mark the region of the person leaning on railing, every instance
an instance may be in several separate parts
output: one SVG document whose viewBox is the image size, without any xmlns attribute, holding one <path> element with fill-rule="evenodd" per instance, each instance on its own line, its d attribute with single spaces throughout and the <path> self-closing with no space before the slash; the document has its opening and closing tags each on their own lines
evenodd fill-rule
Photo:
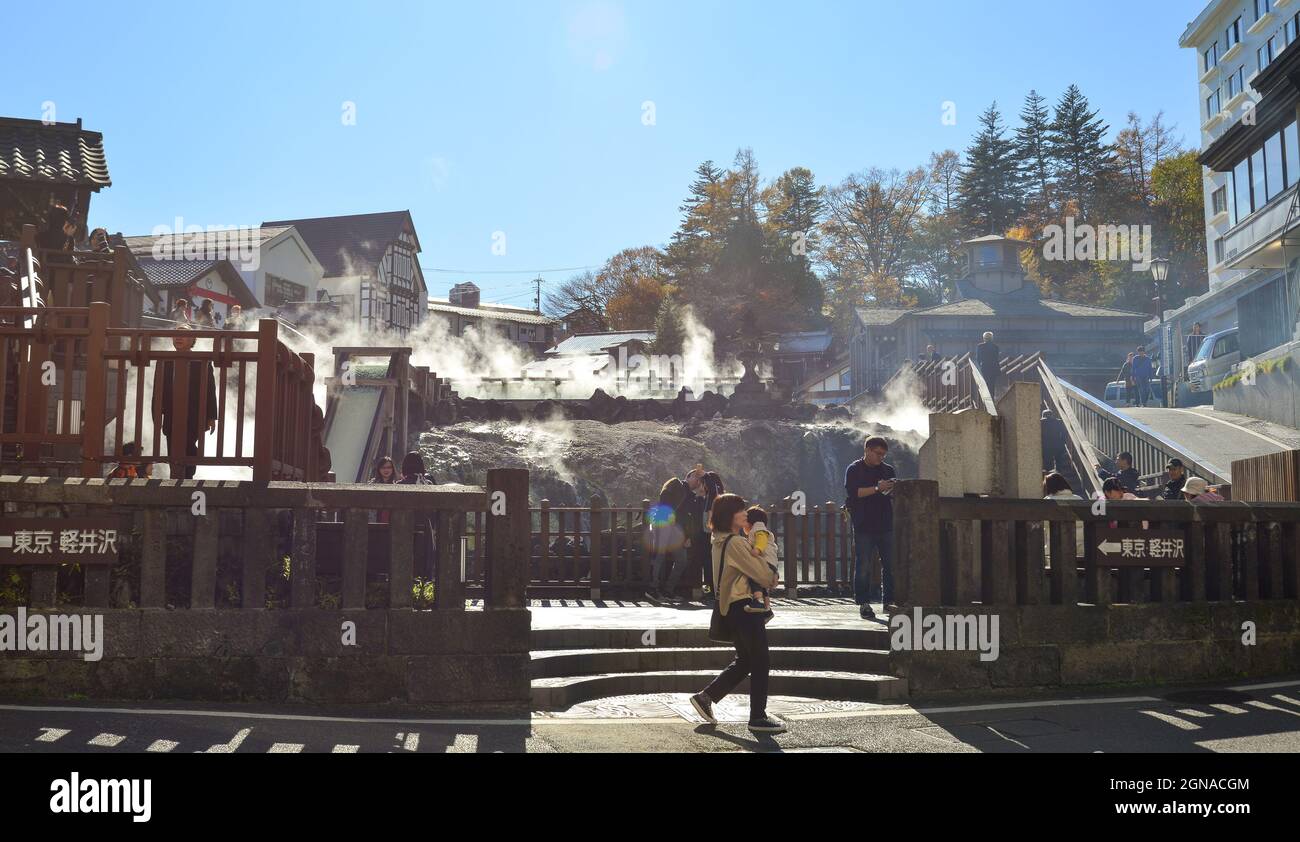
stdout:
<svg viewBox="0 0 1300 842">
<path fill-rule="evenodd" d="M 174 460 L 182 455 L 193 458 L 202 454 L 201 440 L 204 432 L 211 433 L 216 430 L 218 414 L 215 374 L 211 362 L 205 359 L 189 359 L 188 363 L 188 387 L 186 419 L 186 428 L 179 439 L 175 438 L 172 421 L 178 407 L 178 397 L 174 393 L 176 360 L 165 360 L 156 366 L 152 409 L 155 425 L 162 430 L 167 442 L 168 455 Z M 196 475 L 197 464 L 181 465 L 173 460 L 171 474 L 173 479 L 191 479 Z M 177 336 L 172 339 L 175 350 L 182 353 L 189 353 L 194 349 L 195 339 L 191 336 Z M 200 401 L 206 379 L 205 429 L 199 419 Z M 175 326 L 178 331 L 193 330 L 187 323 Z"/>
</svg>

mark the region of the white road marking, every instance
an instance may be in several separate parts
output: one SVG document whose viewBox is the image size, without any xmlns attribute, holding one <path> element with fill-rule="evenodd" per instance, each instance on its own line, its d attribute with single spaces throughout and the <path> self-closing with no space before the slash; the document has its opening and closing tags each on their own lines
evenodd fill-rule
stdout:
<svg viewBox="0 0 1300 842">
<path fill-rule="evenodd" d="M 105 747 L 115 747 L 125 740 L 124 736 L 105 733 L 101 733 L 88 742 L 87 745 L 91 745 Z"/>
<path fill-rule="evenodd" d="M 1225 425 L 1263 440 L 1279 450 L 1285 451 L 1289 449 L 1286 445 L 1272 438 L 1235 423 L 1192 410 L 1184 409 L 1168 408 L 1172 411 L 1188 414 Z"/>
<path fill-rule="evenodd" d="M 343 754 L 354 754 L 359 752 L 359 745 L 335 745 L 330 753 Z"/>
<path fill-rule="evenodd" d="M 477 735 L 471 735 L 457 734 L 452 745 L 448 747 L 447 753 L 477 753 L 478 749 L 478 739 Z"/>
<path fill-rule="evenodd" d="M 1237 692 L 1248 692 L 1279 689 L 1294 687 L 1300 687 L 1300 681 L 1287 681 L 1281 682 L 1235 686 L 1227 689 Z"/>
<path fill-rule="evenodd" d="M 39 742 L 54 742 L 69 734 L 71 730 L 54 728 L 41 728 L 42 734 L 35 739 Z"/>
<path fill-rule="evenodd" d="M 1214 714 L 1189 708 L 1190 709 L 1181 709 L 1177 711 L 1177 713 L 1185 716 L 1196 718 L 1213 718 Z"/>
<path fill-rule="evenodd" d="M 152 753 L 165 753 L 170 752 L 178 746 L 178 742 L 160 739 L 153 742 L 145 751 Z"/>
<path fill-rule="evenodd" d="M 306 747 L 302 744 L 274 743 L 267 752 L 268 754 L 291 753 L 301 753 Z"/>
<path fill-rule="evenodd" d="M 1141 713 L 1175 726 L 1183 730 L 1200 730 L 1201 726 L 1196 724 L 1162 712 L 1147 710 L 1143 710 Z"/>
<path fill-rule="evenodd" d="M 1300 707 L 1300 700 L 1281 694 L 1275 694 L 1271 697 L 1277 700 L 1282 701 L 1295 706 Z"/>
<path fill-rule="evenodd" d="M 239 730 L 228 744 L 217 744 L 210 747 L 206 753 L 234 753 L 249 735 L 253 729 L 249 728 Z"/>
<path fill-rule="evenodd" d="M 1257 700 L 1253 700 L 1246 703 L 1249 706 L 1262 710 L 1274 712 L 1279 712 L 1295 716 L 1300 716 L 1300 712 L 1290 710 L 1273 705 L 1269 703 Z"/>
<path fill-rule="evenodd" d="M 1249 711 L 1237 706 L 1226 704 L 1211 704 L 1210 707 L 1226 713 L 1237 715 L 1247 714 Z"/>
<path fill-rule="evenodd" d="M 396 735 L 396 739 L 402 743 L 401 748 L 406 751 L 413 752 L 418 751 L 420 736 L 418 732 L 411 732 L 407 733 L 399 732 Z"/>
</svg>

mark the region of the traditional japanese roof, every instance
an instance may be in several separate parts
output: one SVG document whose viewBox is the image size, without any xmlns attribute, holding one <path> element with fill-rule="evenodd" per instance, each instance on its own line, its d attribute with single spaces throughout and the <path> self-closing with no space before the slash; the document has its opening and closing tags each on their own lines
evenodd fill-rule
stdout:
<svg viewBox="0 0 1300 842">
<path fill-rule="evenodd" d="M 649 343 L 655 340 L 655 332 L 618 332 L 574 335 L 547 352 L 547 356 L 595 355 L 634 341 Z"/>
<path fill-rule="evenodd" d="M 59 123 L 47 124 L 42 121 L 0 117 L 0 178 L 65 185 L 85 186 L 97 190 L 111 185 L 101 133 L 83 130 L 80 119 L 75 123 Z"/>
<path fill-rule="evenodd" d="M 553 325 L 556 320 L 529 310 L 501 305 L 484 304 L 477 307 L 463 307 L 450 304 L 446 299 L 428 299 L 428 311 L 454 314 L 469 317 L 476 317 L 488 321 L 498 321 L 537 325 Z"/>
<path fill-rule="evenodd" d="M 401 233 L 408 232 L 416 239 L 416 252 L 419 248 L 413 221 L 408 210 L 367 214 L 265 222 L 263 226 L 291 226 L 296 228 L 325 269 L 326 277 L 333 278 L 375 272 L 380 260 L 390 244 L 399 239 Z"/>
</svg>

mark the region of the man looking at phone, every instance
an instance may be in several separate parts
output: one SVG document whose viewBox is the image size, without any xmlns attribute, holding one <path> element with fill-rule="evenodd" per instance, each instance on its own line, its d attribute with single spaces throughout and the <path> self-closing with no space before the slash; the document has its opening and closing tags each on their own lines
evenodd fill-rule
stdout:
<svg viewBox="0 0 1300 842">
<path fill-rule="evenodd" d="M 883 600 L 888 612 L 893 601 L 893 524 L 892 495 L 896 482 L 896 470 L 885 461 L 889 445 L 884 438 L 874 437 L 866 440 L 863 459 L 848 466 L 845 483 L 847 503 L 854 529 L 854 555 L 855 559 L 854 596 L 863 619 L 874 620 L 876 616 L 871 604 L 874 591 L 871 562 L 874 553 L 878 553 L 881 561 Z"/>
</svg>

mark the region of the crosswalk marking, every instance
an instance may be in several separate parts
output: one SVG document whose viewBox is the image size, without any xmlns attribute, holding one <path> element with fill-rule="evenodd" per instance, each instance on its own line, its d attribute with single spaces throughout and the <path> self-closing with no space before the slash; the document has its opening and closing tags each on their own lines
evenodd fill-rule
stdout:
<svg viewBox="0 0 1300 842">
<path fill-rule="evenodd" d="M 89 741 L 88 745 L 107 747 L 115 747 L 125 740 L 124 736 L 105 733 L 101 733 Z"/>
<path fill-rule="evenodd" d="M 418 750 L 420 735 L 418 732 L 408 732 L 410 733 L 396 732 L 396 740 L 402 743 L 401 748 L 406 751 L 414 752 Z"/>
<path fill-rule="evenodd" d="M 170 752 L 178 746 L 178 742 L 160 739 L 154 741 L 145 751 L 152 753 L 165 753 Z"/>
<path fill-rule="evenodd" d="M 42 734 L 36 737 L 36 741 L 43 742 L 55 742 L 71 732 L 67 729 L 47 728 L 41 728 Z"/>
<path fill-rule="evenodd" d="M 1210 707 L 1223 712 L 1237 715 L 1249 713 L 1248 711 L 1240 707 L 1228 704 L 1211 704 Z"/>
<path fill-rule="evenodd" d="M 447 753 L 477 753 L 478 749 L 478 739 L 477 735 L 471 735 L 457 734 L 452 745 L 448 747 Z"/>
<path fill-rule="evenodd" d="M 1165 713 L 1145 709 L 1142 713 L 1175 726 L 1183 730 L 1200 730 L 1202 726 L 1196 724 Z"/>
<path fill-rule="evenodd" d="M 280 753 L 299 753 L 303 751 L 305 747 L 303 744 L 276 743 L 271 746 L 267 753 L 277 754 Z"/>
<path fill-rule="evenodd" d="M 358 753 L 360 747 L 356 745 L 335 745 L 330 753 L 351 754 Z"/>
<path fill-rule="evenodd" d="M 1189 708 L 1187 709 L 1181 709 L 1176 712 L 1179 714 L 1195 718 L 1212 718 L 1214 714 Z"/>
<path fill-rule="evenodd" d="M 228 744 L 217 744 L 210 747 L 206 753 L 231 753 L 235 752 L 252 731 L 251 727 L 239 730 Z"/>
<path fill-rule="evenodd" d="M 1300 716 L 1300 712 L 1293 711 L 1273 705 L 1269 703 L 1257 700 L 1251 700 L 1245 704 L 1258 709 L 1274 712 L 1279 712 L 1294 716 Z"/>
<path fill-rule="evenodd" d="M 1282 701 L 1295 706 L 1300 707 L 1300 700 L 1281 694 L 1275 694 L 1271 697 L 1277 700 Z"/>
</svg>

